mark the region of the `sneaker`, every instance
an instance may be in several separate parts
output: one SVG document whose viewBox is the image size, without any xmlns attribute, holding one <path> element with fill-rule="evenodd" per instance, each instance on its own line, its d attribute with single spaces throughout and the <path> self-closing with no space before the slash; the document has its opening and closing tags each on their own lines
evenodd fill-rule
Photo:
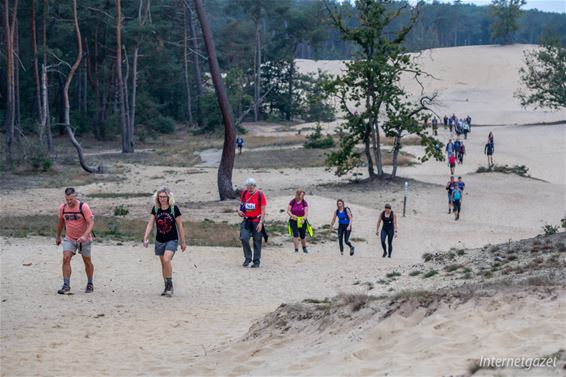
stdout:
<svg viewBox="0 0 566 377">
<path fill-rule="evenodd" d="M 353 256 L 355 251 L 355 247 L 352 246 L 350 249 L 350 256 Z"/>
<path fill-rule="evenodd" d="M 172 296 L 174 291 L 172 283 L 166 283 L 165 288 L 162 294 L 160 295 L 170 297 Z"/>
<path fill-rule="evenodd" d="M 63 294 L 61 295 L 70 294 L 70 286 L 66 285 L 63 285 L 62 288 L 57 291 L 58 294 Z"/>
<path fill-rule="evenodd" d="M 260 266 L 259 262 L 258 264 L 255 264 L 255 263 L 250 267 L 253 268 L 259 268 Z"/>
<path fill-rule="evenodd" d="M 385 251 L 382 256 L 384 259 L 387 255 L 387 254 Z"/>
<path fill-rule="evenodd" d="M 307 248 L 303 248 L 303 253 L 308 254 L 308 249 Z"/>
<path fill-rule="evenodd" d="M 92 283 L 88 283 L 85 289 L 85 293 L 93 293 L 94 288 Z"/>
<path fill-rule="evenodd" d="M 251 261 L 243 261 L 245 262 L 241 265 L 244 267 L 248 267 L 250 265 Z"/>
</svg>

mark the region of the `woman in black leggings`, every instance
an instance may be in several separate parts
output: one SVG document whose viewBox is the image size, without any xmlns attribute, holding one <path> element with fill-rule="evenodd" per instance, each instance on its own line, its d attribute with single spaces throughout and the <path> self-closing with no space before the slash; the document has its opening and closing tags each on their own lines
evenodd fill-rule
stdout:
<svg viewBox="0 0 566 377">
<path fill-rule="evenodd" d="M 332 229 L 337 219 L 338 219 L 338 234 L 339 246 L 341 255 L 343 255 L 344 247 L 344 243 L 349 246 L 350 252 L 350 256 L 354 256 L 355 248 L 349 240 L 351 234 L 353 217 L 351 211 L 347 206 L 346 208 L 343 199 L 337 199 L 337 208 L 333 216 L 330 227 Z"/>
<path fill-rule="evenodd" d="M 392 247 L 393 237 L 397 238 L 398 231 L 397 222 L 397 216 L 391 209 L 391 204 L 385 204 L 385 209 L 381 213 L 378 220 L 377 225 L 376 234 L 381 237 L 381 242 L 384 252 L 382 256 L 391 258 L 392 251 Z M 383 222 L 383 226 L 380 234 L 379 229 L 381 222 Z M 388 242 L 388 249 L 386 246 L 386 237 Z"/>
</svg>

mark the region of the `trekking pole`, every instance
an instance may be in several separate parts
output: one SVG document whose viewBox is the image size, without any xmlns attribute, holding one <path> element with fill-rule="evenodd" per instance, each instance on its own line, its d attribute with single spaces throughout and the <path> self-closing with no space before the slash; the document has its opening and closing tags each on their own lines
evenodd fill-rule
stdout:
<svg viewBox="0 0 566 377">
<path fill-rule="evenodd" d="M 407 180 L 404 184 L 404 193 L 403 210 L 403 217 L 405 217 L 406 211 L 407 198 L 408 190 L 408 184 Z"/>
</svg>

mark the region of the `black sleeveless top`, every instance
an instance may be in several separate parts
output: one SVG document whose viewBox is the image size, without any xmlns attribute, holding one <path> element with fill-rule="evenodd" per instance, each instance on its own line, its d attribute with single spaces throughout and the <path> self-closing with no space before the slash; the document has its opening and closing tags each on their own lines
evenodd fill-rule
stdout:
<svg viewBox="0 0 566 377">
<path fill-rule="evenodd" d="M 385 215 L 385 211 L 382 211 L 381 215 L 381 219 L 383 223 L 383 229 L 386 230 L 393 230 L 394 228 L 394 213 L 392 210 L 389 217 L 386 217 Z"/>
</svg>

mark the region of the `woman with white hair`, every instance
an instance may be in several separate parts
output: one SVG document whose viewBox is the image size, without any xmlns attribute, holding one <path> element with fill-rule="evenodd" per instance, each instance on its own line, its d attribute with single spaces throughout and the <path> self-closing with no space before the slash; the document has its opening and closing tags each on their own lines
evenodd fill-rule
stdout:
<svg viewBox="0 0 566 377">
<path fill-rule="evenodd" d="M 185 233 L 179 208 L 174 204 L 175 200 L 173 194 L 168 188 L 164 187 L 155 192 L 153 196 L 154 205 L 150 213 L 150 217 L 146 229 L 143 242 L 146 249 L 149 243 L 148 238 L 152 230 L 155 221 L 157 227 L 155 246 L 155 253 L 160 258 L 165 286 L 162 296 L 167 296 L 171 297 L 173 295 L 172 270 L 172 259 L 178 247 L 179 237 L 181 241 L 181 250 L 184 252 L 186 248 Z"/>
</svg>

